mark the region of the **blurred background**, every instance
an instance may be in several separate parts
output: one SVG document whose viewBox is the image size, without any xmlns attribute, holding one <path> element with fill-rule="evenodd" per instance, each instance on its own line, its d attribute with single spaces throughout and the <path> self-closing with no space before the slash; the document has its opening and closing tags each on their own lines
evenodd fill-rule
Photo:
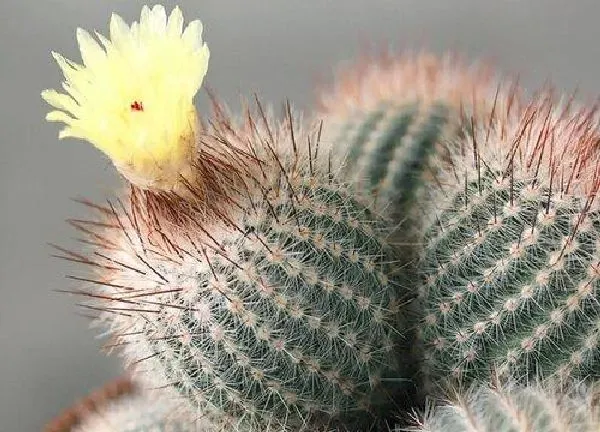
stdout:
<svg viewBox="0 0 600 432">
<path fill-rule="evenodd" d="M 96 333 L 75 306 L 76 299 L 55 291 L 74 287 L 65 277 L 73 268 L 63 261 L 51 257 L 49 242 L 77 248 L 73 232 L 63 220 L 87 215 L 86 210 L 69 199 L 83 196 L 100 202 L 110 195 L 120 181 L 115 171 L 102 154 L 87 143 L 57 140 L 58 126 L 43 121 L 48 108 L 38 96 L 43 88 L 59 88 L 62 77 L 49 52 L 54 49 L 77 62 L 81 61 L 74 36 L 78 26 L 108 35 L 108 19 L 114 10 L 129 22 L 138 19 L 143 2 L 131 0 L 0 0 L 0 432 L 40 431 L 44 423 L 79 397 L 120 373 L 118 358 L 102 355 Z M 185 0 L 164 3 L 168 10 L 179 3 L 186 20 L 200 18 L 204 24 L 204 36 L 212 51 L 206 82 L 235 110 L 241 96 L 261 95 L 262 99 L 279 105 L 288 97 L 301 109 L 310 109 L 316 82 L 332 80 L 334 67 L 354 57 L 366 43 L 399 49 L 425 47 L 438 53 L 451 48 L 471 58 L 490 57 L 503 72 L 519 73 L 522 83 L 532 91 L 550 79 L 561 92 L 579 89 L 580 98 L 593 98 L 600 93 L 600 2 L 596 0 L 256 0 Z M 207 96 L 201 92 L 196 99 L 200 109 L 207 106 Z"/>
</svg>

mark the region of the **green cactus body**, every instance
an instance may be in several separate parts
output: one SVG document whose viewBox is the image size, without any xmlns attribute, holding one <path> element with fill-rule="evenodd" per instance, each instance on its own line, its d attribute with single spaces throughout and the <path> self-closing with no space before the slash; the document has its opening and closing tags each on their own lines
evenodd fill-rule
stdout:
<svg viewBox="0 0 600 432">
<path fill-rule="evenodd" d="M 588 388 L 579 387 L 566 394 L 562 392 L 537 386 L 520 387 L 508 386 L 498 389 L 492 389 L 486 386 L 481 386 L 466 394 L 457 397 L 445 404 L 436 407 L 426 414 L 420 425 L 411 430 L 415 432 L 594 432 L 600 429 L 600 419 L 597 406 L 594 400 L 597 396 L 596 392 Z"/>
<path fill-rule="evenodd" d="M 488 379 L 491 375 L 524 377 L 551 376 L 566 379 L 600 375 L 600 357 L 598 347 L 600 335 L 600 306 L 597 295 L 600 272 L 600 212 L 594 202 L 598 181 L 598 155 L 591 143 L 597 140 L 590 113 L 562 111 L 547 100 L 534 102 L 517 124 L 482 127 L 471 143 L 456 151 L 450 161 L 438 161 L 436 186 L 431 186 L 425 208 L 431 213 L 424 232 L 421 268 L 426 280 L 421 293 L 425 308 L 423 325 L 420 332 L 426 350 L 425 377 L 438 385 L 448 375 L 462 382 Z"/>
<path fill-rule="evenodd" d="M 311 162 L 264 156 L 270 171 L 247 179 L 242 192 L 218 215 L 208 217 L 198 214 L 202 222 L 165 231 L 152 222 L 152 211 L 133 204 L 119 212 L 108 211 L 103 246 L 95 250 L 112 271 L 104 271 L 100 288 L 89 292 L 100 301 L 94 307 L 105 310 L 101 318 L 123 347 L 124 356 L 153 387 L 171 386 L 188 406 L 230 430 L 277 430 L 302 424 L 313 415 L 329 417 L 368 410 L 382 402 L 382 378 L 402 376 L 396 350 L 402 330 L 398 317 L 399 305 L 406 293 L 395 268 L 396 252 L 386 244 L 387 222 L 356 199 L 351 189 L 338 184 L 328 173 L 313 171 Z M 142 202 L 132 195 L 131 203 Z"/>
</svg>

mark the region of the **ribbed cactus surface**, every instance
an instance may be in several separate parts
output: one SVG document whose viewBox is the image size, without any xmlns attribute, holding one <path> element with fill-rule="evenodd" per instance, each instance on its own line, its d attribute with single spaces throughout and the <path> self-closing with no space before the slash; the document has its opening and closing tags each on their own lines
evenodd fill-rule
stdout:
<svg viewBox="0 0 600 432">
<path fill-rule="evenodd" d="M 600 376 L 600 306 L 597 295 L 600 279 L 600 212 L 595 202 L 599 181 L 597 130 L 590 111 L 573 111 L 544 99 L 534 102 L 516 124 L 494 123 L 480 129 L 469 143 L 453 150 L 451 158 L 437 161 L 434 181 L 424 206 L 430 215 L 424 232 L 421 268 L 425 278 L 422 294 L 425 307 L 424 320 L 421 333 L 426 349 L 425 376 L 437 385 L 448 376 L 460 381 L 485 380 L 492 374 L 514 375 L 518 378 L 538 376 L 565 379 Z"/>
<path fill-rule="evenodd" d="M 340 127 L 340 131 L 332 139 L 332 153 L 341 164 L 345 178 L 354 184 L 359 192 L 376 197 L 377 204 L 396 219 L 406 219 L 410 202 L 418 193 L 423 183 L 422 173 L 430 155 L 434 152 L 436 145 L 443 135 L 458 132 L 459 125 L 450 121 L 452 114 L 450 108 L 442 102 L 429 105 L 417 101 L 413 103 L 401 103 L 383 102 L 371 111 L 357 113 L 352 116 Z"/>
<path fill-rule="evenodd" d="M 95 244 L 94 259 L 102 275 L 86 294 L 98 300 L 91 306 L 103 310 L 102 319 L 123 349 L 125 357 L 154 388 L 167 385 L 175 388 L 181 399 L 200 414 L 231 430 L 273 430 L 300 425 L 312 416 L 343 416 L 356 411 L 366 411 L 384 401 L 381 379 L 392 376 L 399 383 L 402 356 L 397 346 L 403 332 L 398 314 L 399 304 L 405 300 L 405 288 L 395 267 L 396 251 L 387 245 L 388 222 L 354 197 L 352 189 L 336 182 L 331 173 L 318 171 L 312 162 L 276 149 L 280 144 L 267 145 L 273 153 L 257 147 L 253 152 L 263 158 L 255 176 L 245 177 L 245 182 L 227 204 L 210 215 L 190 212 L 184 219 L 192 222 L 187 226 L 165 227 L 136 191 L 132 191 L 128 205 L 104 209 L 103 232 L 90 235 Z"/>
<path fill-rule="evenodd" d="M 567 393 L 539 386 L 519 387 L 506 387 L 495 389 L 482 385 L 465 395 L 459 395 L 445 404 L 435 407 L 427 413 L 419 426 L 411 429 L 415 432 L 597 432 L 600 428 L 600 418 L 597 405 L 597 393 L 593 389 L 579 388 Z"/>
</svg>

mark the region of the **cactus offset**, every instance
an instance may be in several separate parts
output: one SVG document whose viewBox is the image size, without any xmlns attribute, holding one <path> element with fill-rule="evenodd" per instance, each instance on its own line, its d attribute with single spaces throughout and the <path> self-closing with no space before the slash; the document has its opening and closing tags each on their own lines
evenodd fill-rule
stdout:
<svg viewBox="0 0 600 432">
<path fill-rule="evenodd" d="M 506 385 L 498 389 L 482 386 L 476 388 L 464 395 L 458 395 L 445 404 L 433 408 L 418 422 L 419 426 L 409 430 L 416 432 L 597 432 L 600 428 L 600 417 L 597 402 L 597 389 L 580 386 L 565 393 L 550 386 L 533 385 L 526 387 L 516 387 L 512 385 Z"/>
<path fill-rule="evenodd" d="M 246 172 L 237 172 L 238 189 L 232 187 L 226 205 L 196 209 L 192 206 L 179 206 L 176 225 L 164 209 L 158 213 L 142 192 L 132 187 L 126 206 L 102 208 L 101 233 L 88 230 L 95 245 L 93 258 L 79 259 L 101 269 L 100 276 L 90 281 L 96 286 L 78 293 L 95 299 L 91 307 L 102 310 L 100 318 L 122 347 L 127 362 L 135 365 L 141 379 L 154 387 L 171 386 L 188 406 L 220 426 L 245 430 L 274 430 L 301 425 L 312 415 L 328 418 L 377 407 L 382 390 L 381 378 L 402 376 L 396 351 L 402 329 L 397 310 L 406 293 L 394 266 L 397 256 L 386 242 L 387 222 L 358 200 L 350 187 L 338 184 L 333 173 L 320 170 L 313 162 L 311 153 L 296 147 L 302 135 L 292 127 L 291 114 L 281 134 L 265 121 L 260 129 L 251 117 L 244 127 L 235 125 L 218 112 L 212 136 L 204 136 L 202 146 L 219 146 L 225 143 L 249 156 Z"/>
<path fill-rule="evenodd" d="M 555 103 L 549 94 L 534 100 L 517 121 L 508 123 L 494 118 L 477 128 L 472 139 L 448 145 L 448 156 L 432 162 L 435 181 L 431 183 L 423 208 L 426 215 L 421 268 L 426 279 L 421 293 L 426 308 L 421 333 L 427 354 L 424 371 L 426 380 L 437 385 L 448 374 L 462 382 L 486 380 L 494 370 L 499 376 L 514 375 L 518 378 L 537 376 L 564 379 L 600 376 L 599 340 L 600 336 L 600 308 L 596 291 L 600 282 L 600 211 L 596 198 L 600 181 L 597 122 L 595 109 L 573 109 L 570 103 L 563 106 Z"/>
</svg>

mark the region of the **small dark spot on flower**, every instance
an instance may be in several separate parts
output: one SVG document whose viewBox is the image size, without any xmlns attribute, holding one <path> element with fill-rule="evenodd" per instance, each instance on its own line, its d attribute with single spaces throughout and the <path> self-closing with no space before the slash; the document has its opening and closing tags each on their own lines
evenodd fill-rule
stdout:
<svg viewBox="0 0 600 432">
<path fill-rule="evenodd" d="M 144 111 L 143 104 L 142 102 L 135 101 L 129 105 L 132 111 Z"/>
</svg>

